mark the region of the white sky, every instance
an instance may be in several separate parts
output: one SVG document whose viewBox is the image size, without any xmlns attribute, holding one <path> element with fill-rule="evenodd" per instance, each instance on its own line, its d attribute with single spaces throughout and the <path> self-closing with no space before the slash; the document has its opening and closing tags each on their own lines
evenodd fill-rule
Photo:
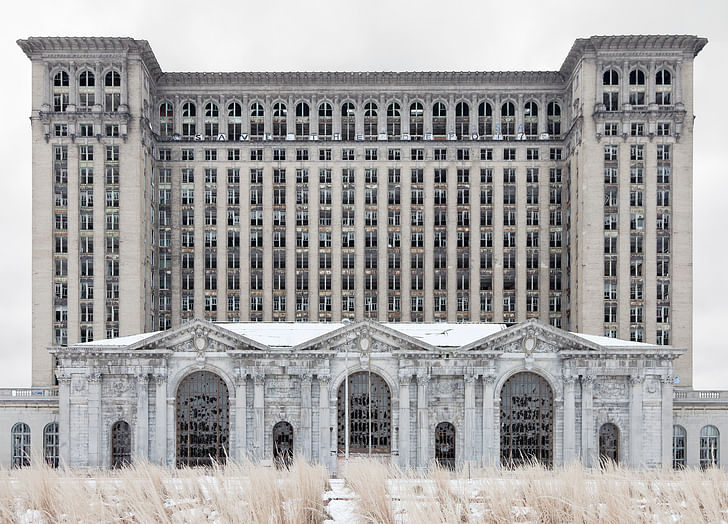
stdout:
<svg viewBox="0 0 728 524">
<path fill-rule="evenodd" d="M 0 89 L 4 125 L 0 127 L 3 166 L 0 199 L 0 387 L 30 385 L 31 301 L 31 216 L 30 63 L 14 41 L 31 36 L 128 36 L 149 41 L 163 71 L 330 70 L 558 70 L 576 38 L 594 35 L 635 34 L 695 34 L 710 39 L 695 61 L 694 228 L 694 357 L 696 388 L 728 388 L 728 346 L 723 337 L 728 319 L 728 235 L 720 217 L 728 199 L 728 162 L 720 160 L 728 142 L 728 99 L 723 92 L 728 84 L 725 59 L 728 55 L 728 1 L 614 0 L 607 2 L 550 1 L 516 2 L 481 0 L 466 2 L 371 0 L 364 2 L 328 1 L 264 1 L 252 2 L 127 0 L 119 3 L 94 0 L 40 0 L 5 4 L 0 22 L 0 62 L 3 71 Z"/>
</svg>

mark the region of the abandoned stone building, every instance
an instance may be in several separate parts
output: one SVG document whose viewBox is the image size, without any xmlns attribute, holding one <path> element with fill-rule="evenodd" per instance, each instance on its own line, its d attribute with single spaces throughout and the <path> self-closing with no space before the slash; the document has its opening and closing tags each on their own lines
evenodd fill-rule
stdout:
<svg viewBox="0 0 728 524">
<path fill-rule="evenodd" d="M 692 390 L 692 222 L 693 62 L 707 41 L 697 36 L 598 36 L 576 40 L 559 70 L 537 72 L 183 73 L 163 72 L 147 41 L 124 38 L 31 38 L 17 42 L 31 61 L 33 168 L 33 388 L 0 391 L 0 464 L 23 465 L 38 457 L 75 466 L 112 466 L 143 458 L 172 466 L 247 456 L 262 461 L 287 460 L 295 453 L 337 469 L 341 456 L 376 455 L 405 466 L 513 463 L 532 458 L 554 466 L 578 459 L 591 466 L 606 458 L 632 465 L 720 465 L 720 449 L 728 445 L 728 393 Z"/>
</svg>

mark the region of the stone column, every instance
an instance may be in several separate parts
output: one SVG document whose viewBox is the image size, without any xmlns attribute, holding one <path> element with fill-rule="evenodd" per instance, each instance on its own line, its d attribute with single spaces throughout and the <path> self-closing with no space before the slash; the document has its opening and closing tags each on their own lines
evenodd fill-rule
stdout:
<svg viewBox="0 0 728 524">
<path fill-rule="evenodd" d="M 399 378 L 400 382 L 399 399 L 399 441 L 398 445 L 399 449 L 399 453 L 400 467 L 405 468 L 410 465 L 410 424 L 411 420 L 410 409 L 410 385 L 412 377 L 411 373 L 400 370 Z"/>
<path fill-rule="evenodd" d="M 642 388 L 644 377 L 640 376 L 633 376 L 630 378 L 631 386 L 631 394 L 629 416 L 630 414 L 630 458 L 629 462 L 631 466 L 636 467 L 643 461 L 642 452 L 642 436 L 643 426 L 642 421 L 643 415 L 642 396 Z"/>
<path fill-rule="evenodd" d="M 575 459 L 575 376 L 564 376 L 564 420 L 563 443 L 563 463 L 568 464 Z"/>
<path fill-rule="evenodd" d="M 418 409 L 417 413 L 418 435 L 418 444 L 417 463 L 418 467 L 423 468 L 427 467 L 429 458 L 428 455 L 429 431 L 428 409 L 427 386 L 430 379 L 429 375 L 425 374 L 419 374 L 417 378 L 418 385 L 417 402 Z"/>
<path fill-rule="evenodd" d="M 247 372 L 243 369 L 239 369 L 236 377 L 235 388 L 235 438 L 233 439 L 235 452 L 230 454 L 236 459 L 241 460 L 247 456 L 247 377 Z"/>
<path fill-rule="evenodd" d="M 494 421 L 494 387 L 495 377 L 492 375 L 483 375 L 483 440 L 483 462 L 487 465 L 493 465 L 495 462 L 495 444 Z"/>
<path fill-rule="evenodd" d="M 592 465 L 592 455 L 593 445 L 592 443 L 594 431 L 593 426 L 593 392 L 594 376 L 588 375 L 582 378 L 581 387 L 581 459 L 584 466 L 588 467 Z"/>
<path fill-rule="evenodd" d="M 311 461 L 312 457 L 312 376 L 309 372 L 301 376 L 301 434 L 303 455 L 307 461 Z"/>
<path fill-rule="evenodd" d="M 157 373 L 154 377 L 156 386 L 155 395 L 155 455 L 155 461 L 162 465 L 166 465 L 167 445 L 167 377 L 165 373 Z"/>
<path fill-rule="evenodd" d="M 66 373 L 57 374 L 59 389 L 59 457 L 61 465 L 71 466 L 70 457 L 71 438 L 70 425 L 70 393 L 71 375 Z"/>
<path fill-rule="evenodd" d="M 140 374 L 136 376 L 136 393 L 137 397 L 135 434 L 135 460 L 146 460 L 148 457 L 148 423 L 149 419 L 148 410 L 148 376 L 145 374 Z"/>
<path fill-rule="evenodd" d="M 257 460 L 261 460 L 265 454 L 265 444 L 264 411 L 265 405 L 264 400 L 265 374 L 262 372 L 258 372 L 253 375 L 254 381 L 254 414 L 255 418 L 254 427 L 254 456 Z"/>
<path fill-rule="evenodd" d="M 663 467 L 672 467 L 672 462 L 673 410 L 673 394 L 674 376 L 668 375 L 661 378 L 662 388 L 661 411 L 662 432 L 661 436 L 662 450 L 661 460 Z"/>
<path fill-rule="evenodd" d="M 102 394 L 101 387 L 101 373 L 92 372 L 87 376 L 88 386 L 88 455 L 87 462 L 89 467 L 99 467 L 103 465 L 101 450 L 101 399 Z"/>
<path fill-rule="evenodd" d="M 330 402 L 329 385 L 330 377 L 327 375 L 318 375 L 317 377 L 319 384 L 319 424 L 320 428 L 319 445 L 319 462 L 324 465 L 329 465 L 329 455 L 331 450 L 330 433 Z"/>
<path fill-rule="evenodd" d="M 100 62 L 96 60 L 94 67 L 95 82 L 94 91 L 94 106 L 99 106 L 92 109 L 95 111 L 101 111 L 103 107 L 104 103 L 103 94 L 104 96 L 103 90 L 104 80 L 102 66 Z M 100 133 L 100 130 L 95 130 L 96 133 Z"/>
<path fill-rule="evenodd" d="M 466 373 L 464 377 L 465 405 L 464 430 L 464 451 L 463 460 L 470 461 L 475 458 L 474 447 L 474 440 L 472 437 L 475 433 L 475 383 L 476 377 L 472 374 Z"/>
</svg>

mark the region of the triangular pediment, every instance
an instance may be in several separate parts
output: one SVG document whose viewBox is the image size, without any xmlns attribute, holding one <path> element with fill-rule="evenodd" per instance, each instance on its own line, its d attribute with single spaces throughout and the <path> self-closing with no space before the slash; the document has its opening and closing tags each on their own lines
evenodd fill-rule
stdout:
<svg viewBox="0 0 728 524">
<path fill-rule="evenodd" d="M 175 328 L 155 334 L 130 345 L 128 349 L 133 350 L 156 349 L 166 349 L 177 352 L 211 352 L 247 349 L 268 350 L 268 347 L 247 337 L 233 332 L 221 326 L 211 322 L 199 319 L 194 319 Z"/>
<path fill-rule="evenodd" d="M 297 351 L 327 350 L 336 351 L 347 349 L 353 352 L 387 352 L 401 350 L 408 350 L 431 351 L 436 348 L 429 344 L 384 325 L 376 321 L 366 320 L 351 323 L 325 334 L 297 345 L 292 350 Z"/>
<path fill-rule="evenodd" d="M 600 346 L 561 329 L 532 320 L 512 326 L 461 347 L 458 351 L 490 351 L 498 353 L 522 353 L 526 354 L 539 353 L 554 353 L 565 350 L 600 350 Z"/>
</svg>

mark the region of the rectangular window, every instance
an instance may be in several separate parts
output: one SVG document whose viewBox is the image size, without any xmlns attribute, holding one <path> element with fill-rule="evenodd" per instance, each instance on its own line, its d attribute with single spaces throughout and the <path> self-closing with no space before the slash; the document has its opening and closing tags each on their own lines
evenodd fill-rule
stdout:
<svg viewBox="0 0 728 524">
<path fill-rule="evenodd" d="M 480 151 L 480 160 L 484 160 L 491 161 L 493 160 L 493 149 L 491 148 L 481 148 Z"/>
<path fill-rule="evenodd" d="M 552 160 L 561 160 L 562 158 L 562 148 L 550 148 L 549 151 L 549 159 Z"/>
<path fill-rule="evenodd" d="M 503 160 L 516 160 L 516 149 L 514 148 L 504 148 L 503 151 Z"/>
</svg>

